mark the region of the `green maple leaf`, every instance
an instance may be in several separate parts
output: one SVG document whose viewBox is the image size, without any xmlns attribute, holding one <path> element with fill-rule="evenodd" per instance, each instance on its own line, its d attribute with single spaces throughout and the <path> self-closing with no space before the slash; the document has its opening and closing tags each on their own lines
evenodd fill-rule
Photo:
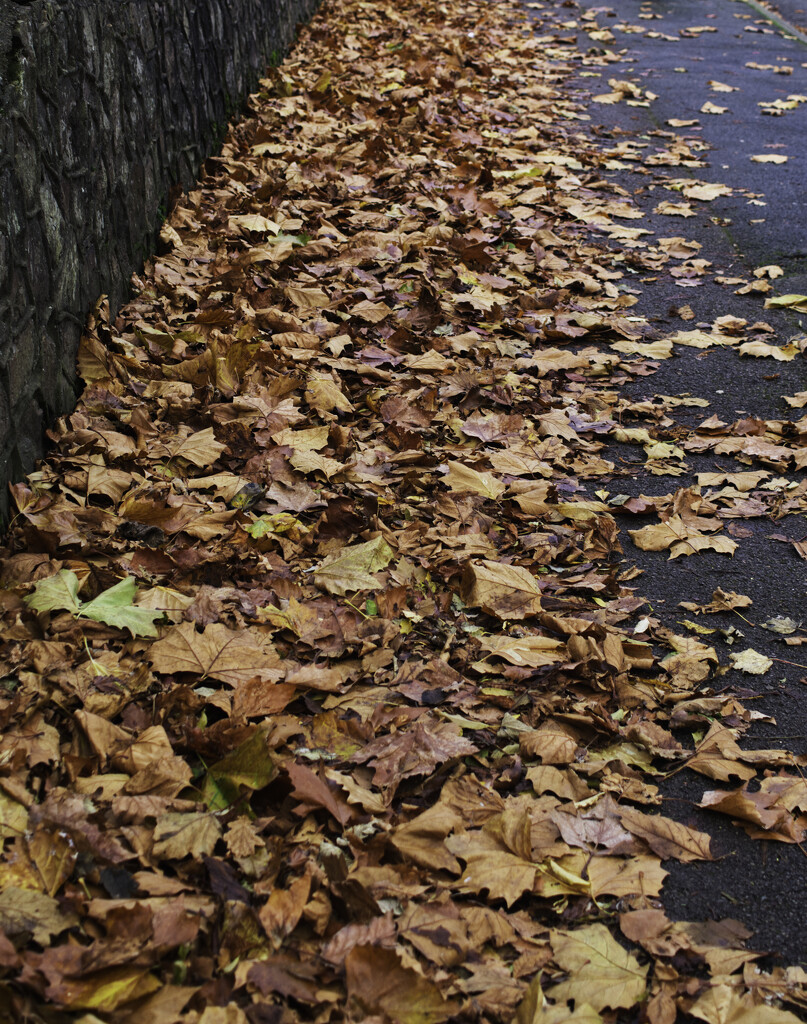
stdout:
<svg viewBox="0 0 807 1024">
<path fill-rule="evenodd" d="M 89 602 L 81 606 L 80 615 L 111 626 L 128 629 L 132 636 L 159 636 L 154 620 L 162 617 L 162 611 L 136 607 L 133 603 L 138 589 L 132 577 L 127 577 Z"/>
<path fill-rule="evenodd" d="M 74 614 L 78 614 L 81 603 L 78 597 L 79 581 L 75 573 L 69 570 L 62 569 L 55 575 L 39 581 L 35 584 L 34 593 L 25 597 L 26 603 L 35 611 L 67 610 Z"/>
<path fill-rule="evenodd" d="M 154 620 L 162 616 L 163 612 L 134 606 L 137 589 L 135 581 L 129 576 L 88 602 L 81 602 L 78 597 L 79 581 L 75 573 L 63 569 L 53 576 L 36 583 L 33 593 L 25 598 L 26 603 L 35 611 L 67 610 L 76 617 L 87 618 L 115 627 L 128 629 L 132 636 L 147 636 L 156 637 L 158 633 Z"/>
</svg>

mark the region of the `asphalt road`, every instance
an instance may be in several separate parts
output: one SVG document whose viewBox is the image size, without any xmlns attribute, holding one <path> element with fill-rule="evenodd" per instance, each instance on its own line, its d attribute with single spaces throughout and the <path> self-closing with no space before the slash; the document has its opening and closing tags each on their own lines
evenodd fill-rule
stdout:
<svg viewBox="0 0 807 1024">
<path fill-rule="evenodd" d="M 576 17 L 584 8 L 597 9 L 600 28 L 610 27 L 616 41 L 607 45 L 579 34 L 580 46 L 626 51 L 629 62 L 609 65 L 600 78 L 578 77 L 571 83 L 581 99 L 605 91 L 608 77 L 628 78 L 659 96 L 647 107 L 589 105 L 588 132 L 605 139 L 659 141 L 647 133 L 670 130 L 668 119 L 697 120 L 699 125 L 675 131 L 709 142 L 705 169 L 666 168 L 673 178 L 695 177 L 732 186 L 736 193 L 702 205 L 704 213 L 687 221 L 651 213 L 658 200 L 677 198 L 644 175 L 622 172 L 612 174 L 648 215 L 643 225 L 662 235 L 683 235 L 702 244 L 700 255 L 726 276 L 750 276 L 753 268 L 778 263 L 786 275 L 774 282 L 776 293 L 807 292 L 807 102 L 779 116 L 766 116 L 758 104 L 807 93 L 807 45 L 784 37 L 745 3 L 729 0 L 612 0 L 607 7 L 589 2 L 563 10 L 563 17 Z M 799 847 L 768 841 L 752 841 L 727 819 L 695 808 L 704 791 L 720 785 L 684 770 L 665 785 L 666 813 L 715 835 L 721 859 L 708 864 L 665 864 L 672 874 L 665 889 L 666 911 L 676 919 L 738 918 L 754 931 L 749 947 L 778 953 L 774 962 L 807 965 L 807 860 Z M 742 541 L 734 557 L 706 553 L 669 562 L 665 553 L 639 552 L 624 533 L 625 557 L 645 570 L 636 584 L 665 623 L 681 632 L 679 602 L 708 600 L 717 585 L 752 596 L 754 623 L 778 614 L 807 620 L 807 565 L 789 545 L 769 538 L 775 532 L 801 539 L 807 535 L 807 519 L 791 517 L 780 521 L 742 520 L 754 533 Z M 790 410 L 781 397 L 807 388 L 805 360 L 774 364 L 771 360 L 741 359 L 733 351 L 687 351 L 661 363 L 656 375 L 640 379 L 629 388 L 636 397 L 688 392 L 711 401 L 711 412 L 730 422 L 746 412 L 766 418 L 800 418 L 802 410 Z M 742 693 L 747 705 L 776 718 L 776 724 L 758 724 L 744 741 L 749 746 L 783 746 L 800 753 L 807 751 L 807 648 L 787 647 L 777 635 L 734 619 L 714 616 L 708 626 L 741 626 L 747 645 L 772 657 L 804 663 L 804 669 L 780 662 L 763 678 L 729 672 L 716 685 L 731 685 Z M 770 323 L 782 340 L 807 330 L 807 317 L 764 309 L 762 296 L 738 295 L 707 277 L 699 287 L 681 288 L 663 274 L 656 283 L 646 283 L 636 312 L 649 316 L 664 334 L 729 314 Z M 639 477 L 614 481 L 622 492 L 667 493 L 695 481 L 689 478 Z M 800 8 L 807 0 L 780 0 L 781 16 L 805 24 Z M 652 38 L 619 30 L 620 23 L 649 28 L 674 39 Z M 714 455 L 689 457 L 694 473 L 716 469 Z M 751 162 L 751 154 L 787 154 L 788 162 L 778 165 Z M 696 318 L 686 324 L 669 311 L 688 302 Z M 729 109 L 719 116 L 700 113 L 706 100 Z M 791 74 L 748 68 L 747 63 L 793 68 Z M 717 30 L 681 37 L 679 31 L 703 25 Z M 715 79 L 738 91 L 715 93 L 708 84 Z M 714 645 L 725 664 L 729 649 L 718 635 Z M 613 450 L 610 457 L 629 460 L 637 455 Z M 639 19 L 639 13 L 662 15 L 656 20 Z M 727 469 L 745 468 L 726 458 Z"/>
</svg>

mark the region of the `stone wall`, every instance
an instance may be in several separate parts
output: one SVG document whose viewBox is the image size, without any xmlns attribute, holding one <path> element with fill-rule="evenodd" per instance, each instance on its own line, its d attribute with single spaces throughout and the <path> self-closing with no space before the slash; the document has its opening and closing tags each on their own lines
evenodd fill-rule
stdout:
<svg viewBox="0 0 807 1024">
<path fill-rule="evenodd" d="M 113 310 L 128 297 L 128 280 L 152 249 L 170 189 L 180 183 L 188 185 L 267 64 L 277 62 L 294 37 L 296 22 L 312 15 L 316 0 L 0 0 L 0 495 L 0 517 L 7 508 L 7 483 L 21 479 L 43 452 L 44 432 L 56 417 L 74 407 L 76 392 L 75 355 L 86 315 L 101 293 L 109 293 Z"/>
</svg>

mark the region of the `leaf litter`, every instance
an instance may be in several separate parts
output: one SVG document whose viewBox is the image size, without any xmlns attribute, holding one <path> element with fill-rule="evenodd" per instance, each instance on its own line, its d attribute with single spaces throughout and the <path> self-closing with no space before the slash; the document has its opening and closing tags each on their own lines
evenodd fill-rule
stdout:
<svg viewBox="0 0 807 1024">
<path fill-rule="evenodd" d="M 267 78 L 198 185 L 176 204 L 132 300 L 113 323 L 101 301 L 80 346 L 81 402 L 54 430 L 52 455 L 13 494 L 16 510 L 0 561 L 4 626 L 0 798 L 0 944 L 7 1019 L 225 1024 L 306 1021 L 614 1021 L 623 1009 L 660 1024 L 687 1014 L 704 1021 L 796 1021 L 772 1000 L 807 1007 L 807 977 L 799 967 L 762 969 L 739 921 L 672 922 L 663 911 L 664 860 L 713 860 L 711 836 L 660 812 L 664 776 L 683 767 L 733 788 L 705 790 L 700 804 L 735 819 L 753 837 L 800 844 L 807 828 L 807 791 L 797 758 L 783 750 L 744 750 L 739 742 L 756 715 L 712 679 L 723 670 L 706 627 L 686 619 L 684 636 L 662 626 L 632 583 L 637 574 L 622 558 L 618 521 L 657 520 L 626 531 L 638 548 L 689 558 L 707 549 L 731 557 L 733 520 L 804 511 L 807 487 L 781 475 L 807 465 L 807 429 L 801 421 L 709 418 L 680 429 L 670 413 L 709 404 L 690 395 L 632 402 L 619 389 L 685 348 L 736 347 L 739 354 L 788 361 L 804 353 L 804 338 L 771 345 L 769 325 L 730 317 L 664 338 L 636 314 L 635 271 L 666 272 L 691 287 L 710 269 L 684 236 L 645 240 L 639 211 L 602 168 L 701 166 L 702 144 L 664 131 L 654 153 L 626 141 L 599 149 L 579 129 L 580 110 L 560 89 L 579 55 L 564 23 L 530 22 L 511 4 L 375 5 L 335 0 L 303 32 L 293 56 Z M 631 446 L 648 477 L 683 475 L 690 454 L 732 455 L 748 470 L 706 474 L 667 495 L 631 497 L 606 490 L 626 472 L 609 459 L 609 443 Z M 660 204 L 658 212 L 687 217 L 729 187 L 666 179 L 691 202 Z M 654 95 L 615 77 L 595 103 L 650 104 Z M 683 604 L 695 614 L 748 611 L 749 598 L 718 589 L 709 605 Z M 749 647 L 731 656 L 736 670 L 765 673 L 771 661 Z M 587 14 L 586 31 L 599 42 L 614 36 Z M 802 295 L 767 302 L 799 310 Z"/>
</svg>

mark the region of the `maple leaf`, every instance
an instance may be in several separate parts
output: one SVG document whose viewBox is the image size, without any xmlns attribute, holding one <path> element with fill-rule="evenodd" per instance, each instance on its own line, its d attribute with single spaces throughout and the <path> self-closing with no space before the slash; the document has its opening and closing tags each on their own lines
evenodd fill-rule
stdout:
<svg viewBox="0 0 807 1024">
<path fill-rule="evenodd" d="M 264 637 L 246 630 L 234 631 L 218 623 L 209 625 L 200 634 L 192 622 L 185 622 L 171 629 L 149 649 L 148 656 L 155 670 L 161 673 L 190 673 L 203 678 L 210 677 L 235 687 L 256 677 L 271 682 L 283 676 L 278 667 L 279 659 L 274 649 L 267 644 Z"/>
<path fill-rule="evenodd" d="M 605 926 L 593 923 L 569 933 L 553 929 L 550 940 L 554 958 L 558 965 L 572 976 L 568 980 L 552 987 L 547 994 L 556 1000 L 574 1000 L 576 1005 L 587 1003 L 595 1009 L 627 1007 L 634 1005 L 645 993 L 647 968 L 640 966 L 636 958 L 619 945 Z"/>
<path fill-rule="evenodd" d="M 154 621 L 163 616 L 162 610 L 153 610 L 133 605 L 138 592 L 134 578 L 127 577 L 88 602 L 79 601 L 78 595 L 80 584 L 77 575 L 70 570 L 63 569 L 54 576 L 36 583 L 33 594 L 26 597 L 26 601 L 35 611 L 67 610 L 77 617 L 91 619 L 112 626 L 126 629 L 134 636 L 155 637 L 159 634 Z"/>
<path fill-rule="evenodd" d="M 341 596 L 360 590 L 374 589 L 378 582 L 376 574 L 388 565 L 394 554 L 392 549 L 383 538 L 379 536 L 369 541 L 345 548 L 340 554 L 327 557 L 314 571 L 314 581 L 330 593 Z"/>
<path fill-rule="evenodd" d="M 519 620 L 538 613 L 541 609 L 541 591 L 534 577 L 525 568 L 489 561 L 468 564 L 463 575 L 461 594 L 466 605 L 480 607 L 485 611 L 502 619 Z"/>
<path fill-rule="evenodd" d="M 178 861 L 188 855 L 199 861 L 203 856 L 211 854 L 222 832 L 221 825 L 213 814 L 194 812 L 175 812 L 164 815 L 158 822 L 154 834 L 154 855 Z"/>
<path fill-rule="evenodd" d="M 445 999 L 436 985 L 411 969 L 403 966 L 396 952 L 379 946 L 360 946 L 356 945 L 344 960 L 348 998 L 360 1012 L 369 1013 L 380 1011 L 402 1024 L 439 1024 L 453 1015 L 458 1008 L 456 1003 Z"/>
<path fill-rule="evenodd" d="M 450 462 L 448 472 L 444 479 L 451 491 L 462 492 L 471 492 L 495 500 L 501 496 L 506 489 L 505 485 L 489 472 L 482 472 L 458 462 Z"/>
</svg>

